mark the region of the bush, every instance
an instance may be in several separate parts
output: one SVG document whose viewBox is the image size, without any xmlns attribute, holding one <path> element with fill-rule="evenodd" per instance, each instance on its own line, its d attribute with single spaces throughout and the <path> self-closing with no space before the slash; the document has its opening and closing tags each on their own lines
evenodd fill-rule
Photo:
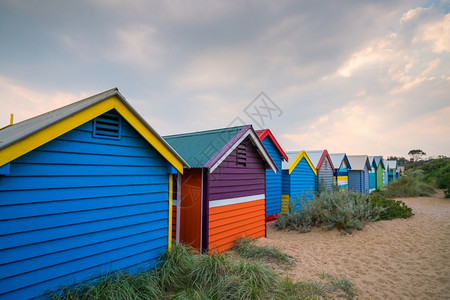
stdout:
<svg viewBox="0 0 450 300">
<path fill-rule="evenodd" d="M 413 214 L 411 208 L 407 206 L 404 202 L 386 198 L 383 193 L 374 193 L 370 195 L 370 201 L 373 207 L 381 207 L 385 209 L 379 214 L 379 220 L 389 220 L 397 218 L 410 218 Z"/>
<path fill-rule="evenodd" d="M 423 171 L 419 170 L 415 170 L 417 171 L 408 172 L 406 176 L 402 176 L 396 180 L 389 183 L 383 191 L 384 194 L 388 197 L 394 198 L 397 197 L 407 197 L 426 196 L 430 196 L 434 194 L 434 190 L 433 186 L 425 182 L 424 179 Z"/>
<path fill-rule="evenodd" d="M 338 228 L 349 232 L 353 229 L 362 229 L 365 223 L 377 220 L 380 214 L 384 209 L 378 206 L 372 206 L 368 196 L 346 191 L 333 192 L 325 191 L 317 195 L 312 200 L 307 203 L 302 199 L 298 199 L 293 202 L 301 201 L 302 210 L 280 215 L 274 225 L 280 229 L 285 229 L 296 230 L 302 232 L 309 232 L 312 226 L 320 226 L 324 229 Z M 299 206 L 294 204 L 294 207 Z"/>
<path fill-rule="evenodd" d="M 321 226 L 325 229 L 329 229 L 336 228 L 351 232 L 352 229 L 363 229 L 365 223 L 377 220 L 382 210 L 382 208 L 372 206 L 367 195 L 345 191 L 341 191 L 339 192 L 323 192 L 307 205 L 306 209 L 311 216 L 314 225 Z"/>
</svg>

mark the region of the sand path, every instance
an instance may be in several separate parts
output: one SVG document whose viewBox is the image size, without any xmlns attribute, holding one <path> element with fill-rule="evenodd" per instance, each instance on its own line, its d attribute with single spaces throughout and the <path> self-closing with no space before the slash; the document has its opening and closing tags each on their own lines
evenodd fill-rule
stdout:
<svg viewBox="0 0 450 300">
<path fill-rule="evenodd" d="M 358 298 L 363 299 L 450 299 L 450 199 L 444 199 L 442 191 L 433 197 L 409 198 L 400 199 L 412 208 L 415 215 L 411 218 L 377 222 L 366 225 L 363 231 L 356 231 L 350 235 L 341 235 L 337 230 L 327 231 L 316 229 L 309 233 L 303 233 L 280 231 L 276 230 L 272 222 L 268 227 L 268 238 L 258 240 L 261 245 L 268 244 L 276 246 L 283 251 L 296 258 L 297 262 L 292 270 L 285 271 L 296 280 L 319 280 L 319 273 L 327 272 L 335 276 L 345 276 L 355 283 L 358 289 Z"/>
</svg>

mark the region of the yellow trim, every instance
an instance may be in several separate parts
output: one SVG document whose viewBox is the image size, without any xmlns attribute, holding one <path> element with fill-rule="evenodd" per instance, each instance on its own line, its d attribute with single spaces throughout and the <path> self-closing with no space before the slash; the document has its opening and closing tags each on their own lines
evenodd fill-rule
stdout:
<svg viewBox="0 0 450 300">
<path fill-rule="evenodd" d="M 169 207 L 168 226 L 168 249 L 169 253 L 171 251 L 172 241 L 172 230 L 173 206 L 172 208 L 173 202 L 173 175 L 171 174 L 169 174 Z"/>
<path fill-rule="evenodd" d="M 13 125 L 14 121 L 14 115 L 12 112 L 10 115 L 10 125 Z"/>
<path fill-rule="evenodd" d="M 302 150 L 293 161 L 289 167 L 289 174 L 293 173 L 292 172 L 300 161 L 301 161 L 302 158 L 305 158 L 308 164 L 309 164 L 315 175 L 317 175 L 317 171 L 304 150 Z"/>
<path fill-rule="evenodd" d="M 348 181 L 348 176 L 338 176 L 338 181 Z"/>
<path fill-rule="evenodd" d="M 0 166 L 10 162 L 15 159 L 62 135 L 79 126 L 112 109 L 116 109 L 121 116 L 126 120 L 168 161 L 182 174 L 183 172 L 183 164 L 164 144 L 156 135 L 149 130 L 145 124 L 140 121 L 132 111 L 128 109 L 124 103 L 118 97 L 114 96 L 100 102 L 58 122 L 34 134 L 3 149 L 0 154 Z"/>
</svg>

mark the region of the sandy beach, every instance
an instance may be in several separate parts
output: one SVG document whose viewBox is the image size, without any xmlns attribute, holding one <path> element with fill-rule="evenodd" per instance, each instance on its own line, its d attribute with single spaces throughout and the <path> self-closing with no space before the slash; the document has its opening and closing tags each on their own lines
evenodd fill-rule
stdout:
<svg viewBox="0 0 450 300">
<path fill-rule="evenodd" d="M 343 235 L 337 230 L 326 231 L 316 228 L 310 233 L 300 233 L 292 231 L 278 231 L 271 222 L 268 226 L 267 238 L 261 239 L 257 242 L 261 245 L 267 244 L 275 246 L 295 258 L 296 262 L 292 269 L 284 271 L 296 280 L 305 280 L 320 281 L 320 274 L 325 272 L 335 276 L 346 276 L 358 287 L 358 299 L 450 299 L 450 199 L 444 199 L 443 192 L 439 191 L 434 197 L 402 198 L 405 203 L 413 209 L 414 216 L 408 219 L 400 219 L 388 221 L 381 221 L 369 224 L 361 231 L 355 231 L 351 234 Z"/>
</svg>

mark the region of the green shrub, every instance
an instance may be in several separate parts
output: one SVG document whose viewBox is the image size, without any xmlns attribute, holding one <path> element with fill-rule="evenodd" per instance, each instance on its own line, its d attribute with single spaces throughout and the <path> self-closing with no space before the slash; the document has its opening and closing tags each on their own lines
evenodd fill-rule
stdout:
<svg viewBox="0 0 450 300">
<path fill-rule="evenodd" d="M 397 197 L 407 197 L 426 196 L 430 196 L 434 194 L 434 190 L 433 186 L 429 184 L 424 181 L 423 171 L 419 170 L 408 172 L 408 176 L 402 176 L 396 180 L 389 183 L 383 191 L 384 194 L 388 197 L 394 198 Z"/>
<path fill-rule="evenodd" d="M 382 210 L 382 208 L 372 206 L 367 195 L 345 191 L 335 192 L 327 192 L 322 193 L 307 204 L 306 209 L 312 217 L 313 224 L 326 229 L 338 228 L 349 232 L 353 229 L 362 230 L 365 223 L 377 220 Z"/>
<path fill-rule="evenodd" d="M 368 196 L 346 191 L 332 192 L 325 191 L 315 196 L 314 199 L 306 203 L 303 199 L 297 199 L 296 202 L 300 200 L 302 209 L 298 211 L 291 212 L 287 214 L 280 215 L 274 225 L 280 229 L 285 229 L 296 230 L 300 232 L 306 232 L 310 231 L 311 226 L 320 226 L 324 229 L 328 229 L 337 228 L 349 232 L 353 229 L 362 229 L 365 223 L 377 220 L 380 214 L 384 209 L 380 207 L 371 205 L 370 201 Z"/>
<path fill-rule="evenodd" d="M 373 207 L 381 207 L 385 209 L 379 213 L 379 220 L 389 220 L 397 218 L 410 218 L 413 214 L 411 208 L 407 206 L 404 202 L 397 200 L 389 199 L 385 197 L 383 193 L 372 193 L 370 196 L 370 201 Z"/>
<path fill-rule="evenodd" d="M 311 230 L 312 222 L 312 217 L 306 209 L 302 209 L 302 210 L 294 212 L 279 215 L 274 225 L 279 229 L 286 229 L 295 230 L 301 232 L 308 232 Z"/>
</svg>

